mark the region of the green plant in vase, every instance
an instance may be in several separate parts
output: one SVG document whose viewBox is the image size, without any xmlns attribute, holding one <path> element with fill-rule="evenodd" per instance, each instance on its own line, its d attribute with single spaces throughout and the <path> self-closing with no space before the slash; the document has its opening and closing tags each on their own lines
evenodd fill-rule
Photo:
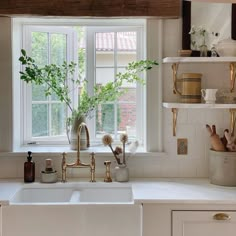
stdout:
<svg viewBox="0 0 236 236">
<path fill-rule="evenodd" d="M 200 50 L 200 55 L 201 57 L 205 57 L 207 56 L 207 52 L 208 48 L 207 43 L 209 34 L 207 30 L 203 27 L 201 26 L 197 27 L 193 25 L 189 33 L 191 36 L 191 49 L 194 50 Z"/>
<path fill-rule="evenodd" d="M 20 71 L 20 79 L 28 83 L 32 83 L 36 85 L 46 85 L 44 90 L 45 96 L 56 94 L 61 102 L 64 102 L 72 114 L 67 120 L 67 127 L 72 126 L 77 121 L 82 120 L 87 118 L 97 109 L 99 105 L 117 100 L 120 96 L 127 92 L 127 90 L 121 88 L 124 83 L 132 83 L 136 82 L 141 84 L 145 84 L 144 79 L 139 76 L 140 73 L 151 69 L 153 66 L 158 65 L 157 61 L 151 60 L 142 60 L 129 63 L 124 72 L 116 74 L 116 79 L 103 85 L 95 85 L 93 91 L 93 95 L 89 95 L 86 89 L 87 85 L 87 81 L 82 79 L 80 75 L 76 80 L 74 76 L 76 65 L 74 62 L 67 63 L 65 62 L 61 65 L 50 64 L 42 67 L 38 66 L 33 58 L 27 55 L 26 51 L 22 48 L 19 60 L 24 67 L 24 71 Z M 72 102 L 70 98 L 71 91 L 68 85 L 68 80 L 77 87 L 81 88 L 79 98 L 78 107 L 74 108 L 72 106 Z M 70 144 L 69 128 L 67 128 L 67 136 Z M 74 127 L 75 130 L 78 127 Z"/>
</svg>

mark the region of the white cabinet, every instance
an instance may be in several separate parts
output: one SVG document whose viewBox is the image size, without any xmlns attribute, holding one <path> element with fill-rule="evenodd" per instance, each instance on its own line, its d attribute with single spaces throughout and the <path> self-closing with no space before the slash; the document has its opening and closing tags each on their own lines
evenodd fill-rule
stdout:
<svg viewBox="0 0 236 236">
<path fill-rule="evenodd" d="M 226 211 L 222 212 L 214 211 L 172 211 L 172 236 L 220 236 L 224 235 L 229 236 L 234 236 L 236 233 L 236 212 Z"/>
<path fill-rule="evenodd" d="M 204 204 L 190 203 L 186 202 L 186 203 L 177 204 L 171 203 L 161 203 L 143 204 L 143 236 L 223 236 L 236 236 L 236 212 L 235 205 L 229 204 L 223 204 L 225 205 L 217 204 Z"/>
</svg>

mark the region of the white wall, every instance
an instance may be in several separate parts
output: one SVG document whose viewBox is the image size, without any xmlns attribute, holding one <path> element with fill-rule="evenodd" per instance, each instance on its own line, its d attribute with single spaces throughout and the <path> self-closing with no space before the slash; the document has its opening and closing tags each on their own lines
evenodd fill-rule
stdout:
<svg viewBox="0 0 236 236">
<path fill-rule="evenodd" d="M 5 17 L 1 17 L 0 24 L 1 33 L 0 34 L 0 45 L 4 45 L 5 46 L 1 47 L 0 60 L 0 83 L 1 81 L 0 90 L 1 97 L 0 102 L 0 107 L 4 107 L 4 110 L 1 110 L 0 115 L 0 129 L 2 132 L 7 134 L 12 132 L 11 128 L 12 116 L 11 103 L 12 105 L 12 98 L 11 100 L 12 95 L 11 91 L 12 85 L 12 67 L 11 60 L 12 62 L 11 45 L 11 22 L 10 18 Z M 0 140 L 0 149 L 1 151 L 5 151 L 11 149 L 11 143 L 10 136 L 12 135 L 6 136 Z"/>
<path fill-rule="evenodd" d="M 179 110 L 178 116 L 177 133 L 176 137 L 172 137 L 172 112 L 168 109 L 163 109 L 163 138 L 164 150 L 166 154 L 162 154 L 158 157 L 153 156 L 147 157 L 143 157 L 139 155 L 133 157 L 129 160 L 129 164 L 131 177 L 208 177 L 208 159 L 209 139 L 205 129 L 205 124 L 215 124 L 218 130 L 221 134 L 224 128 L 229 128 L 229 112 L 220 110 Z M 229 86 L 229 66 L 225 64 L 195 64 L 181 65 L 179 67 L 179 73 L 186 72 L 202 72 L 203 76 L 202 88 L 217 88 Z M 177 56 L 177 52 L 181 47 L 181 20 L 164 20 L 163 24 L 164 32 L 163 42 L 164 44 L 163 53 L 164 57 L 169 56 Z M 23 178 L 23 164 L 26 158 L 26 154 L 0 154 L 0 178 Z M 172 92 L 172 73 L 170 63 L 163 65 L 163 96 L 165 101 L 175 101 L 179 99 Z M 61 155 L 56 153 L 46 154 L 34 154 L 34 159 L 36 163 L 36 176 L 39 176 L 40 172 L 44 167 L 44 160 L 47 158 L 52 158 L 56 169 L 60 173 Z M 104 177 L 105 168 L 103 164 L 104 160 L 113 158 L 107 156 L 96 155 L 96 177 Z M 180 156 L 177 155 L 177 138 L 188 138 L 188 155 Z M 68 175 L 72 177 L 89 177 L 89 170 L 85 169 L 68 169 Z M 155 105 L 155 100 L 152 104 Z M 161 63 L 161 59 L 158 61 Z"/>
</svg>

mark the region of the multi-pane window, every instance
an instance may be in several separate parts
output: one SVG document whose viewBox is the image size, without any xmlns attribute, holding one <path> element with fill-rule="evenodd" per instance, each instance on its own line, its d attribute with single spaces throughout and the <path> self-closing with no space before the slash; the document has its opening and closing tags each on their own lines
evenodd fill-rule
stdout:
<svg viewBox="0 0 236 236">
<path fill-rule="evenodd" d="M 39 66 L 43 66 L 52 63 L 61 65 L 64 61 L 68 62 L 73 61 L 77 63 L 78 69 L 75 76 L 88 81 L 88 90 L 92 93 L 94 84 L 104 84 L 109 81 L 115 81 L 117 72 L 123 72 L 128 63 L 134 61 L 139 60 L 142 54 L 141 39 L 142 28 L 134 27 L 114 27 L 68 26 L 64 27 L 46 26 L 25 26 L 24 30 L 23 47 L 34 59 Z M 70 113 L 65 104 L 61 103 L 55 94 L 45 97 L 44 90 L 47 85 L 39 86 L 38 85 L 28 86 L 24 85 L 26 98 L 24 101 L 24 114 L 29 114 L 24 116 L 24 143 L 34 142 L 39 143 L 52 143 L 56 142 L 67 143 L 66 132 L 66 120 Z M 122 89 L 128 91 L 116 101 L 107 103 L 101 104 L 88 122 L 91 138 L 93 141 L 100 140 L 104 133 L 109 133 L 113 135 L 114 139 L 118 139 L 120 134 L 125 132 L 129 135 L 130 139 L 138 139 L 140 135 L 143 109 L 141 105 L 137 106 L 137 101 L 140 101 L 142 94 L 137 88 L 137 84 L 124 84 Z M 71 98 L 73 102 L 72 106 L 77 107 L 81 87 L 75 88 L 71 87 Z M 136 131 L 139 126 L 139 132 Z"/>
<path fill-rule="evenodd" d="M 96 84 L 103 84 L 111 80 L 115 81 L 117 72 L 124 72 L 125 68 L 129 62 L 137 61 L 136 32 L 132 31 L 133 32 L 110 32 L 96 33 L 96 59 L 95 66 L 96 76 L 95 74 Z M 105 132 L 113 134 L 116 139 L 120 133 L 129 133 L 130 138 L 136 138 L 136 84 L 124 84 L 123 89 L 128 91 L 116 101 L 112 103 L 101 104 L 97 110 L 96 119 L 96 137 L 98 137 Z"/>
<path fill-rule="evenodd" d="M 46 97 L 44 96 L 45 85 L 38 86 L 33 84 L 32 87 L 32 137 L 57 136 L 65 134 L 65 130 L 66 110 L 65 104 L 61 103 L 55 93 Z M 40 66 L 53 63 L 61 65 L 66 59 L 66 35 L 62 34 L 39 32 L 32 32 L 31 39 L 32 39 L 31 48 L 31 53 L 33 58 L 35 58 L 35 62 Z"/>
</svg>

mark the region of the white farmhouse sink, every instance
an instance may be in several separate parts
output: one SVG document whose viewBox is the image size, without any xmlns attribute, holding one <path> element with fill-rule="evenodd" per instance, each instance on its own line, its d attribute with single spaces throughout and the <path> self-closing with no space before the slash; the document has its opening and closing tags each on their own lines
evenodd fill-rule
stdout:
<svg viewBox="0 0 236 236">
<path fill-rule="evenodd" d="M 9 201 L 12 203 L 54 203 L 65 202 L 69 202 L 73 191 L 71 188 L 21 188 L 20 190 L 16 192 L 12 199 Z"/>
<path fill-rule="evenodd" d="M 133 203 L 132 189 L 131 186 L 124 186 L 104 185 L 102 182 L 101 185 L 97 184 L 93 184 L 81 185 L 79 183 L 71 185 L 68 184 L 42 185 L 39 184 L 35 186 L 25 186 L 19 189 L 13 196 L 10 200 L 10 205 L 19 204 L 36 204 L 40 203 L 49 204 L 81 204 L 104 203 L 111 203 L 115 204 L 120 203 Z"/>
<path fill-rule="evenodd" d="M 37 236 L 48 235 L 49 231 L 51 235 L 63 236 L 67 235 L 74 236 L 80 235 L 87 236 L 95 235 L 98 236 L 107 236 L 112 234 L 112 236 L 142 236 L 142 204 L 134 204 L 132 193 L 132 187 L 127 183 L 115 183 L 117 182 L 107 183 L 100 182 L 92 183 L 79 182 L 59 183 L 45 184 L 39 183 L 25 184 L 19 189 L 15 193 L 10 200 L 10 206 L 5 206 L 1 207 L 2 216 L 1 231 L 2 235 L 7 236 L 14 236 L 18 234 L 26 236 Z M 14 221 L 14 227 L 11 226 Z"/>
<path fill-rule="evenodd" d="M 122 187 L 118 188 L 114 187 L 102 188 L 98 188 L 94 187 L 96 188 L 87 188 L 78 190 L 73 192 L 71 199 L 71 202 L 92 203 L 123 203 L 127 202 L 128 203 L 133 201 L 132 193 L 132 189 L 129 187 Z"/>
</svg>

